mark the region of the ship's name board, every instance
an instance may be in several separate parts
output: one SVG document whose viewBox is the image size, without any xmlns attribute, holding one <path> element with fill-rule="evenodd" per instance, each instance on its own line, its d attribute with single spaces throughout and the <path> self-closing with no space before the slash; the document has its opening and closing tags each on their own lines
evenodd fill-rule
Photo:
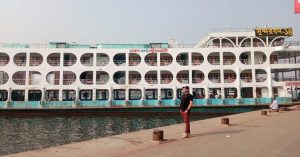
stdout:
<svg viewBox="0 0 300 157">
<path fill-rule="evenodd" d="M 258 36 L 293 36 L 293 29 L 291 28 L 256 28 L 255 31 L 255 35 Z"/>
<path fill-rule="evenodd" d="M 168 49 L 166 48 L 153 48 L 151 49 L 130 49 L 130 53 L 147 52 L 145 53 L 167 53 L 168 51 Z"/>
<path fill-rule="evenodd" d="M 300 86 L 300 81 L 295 81 L 293 82 L 286 82 L 286 86 Z"/>
</svg>

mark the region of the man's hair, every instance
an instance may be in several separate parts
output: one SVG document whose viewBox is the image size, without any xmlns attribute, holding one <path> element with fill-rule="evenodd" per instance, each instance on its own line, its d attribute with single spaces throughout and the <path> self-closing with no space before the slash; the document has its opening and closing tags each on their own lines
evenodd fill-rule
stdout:
<svg viewBox="0 0 300 157">
<path fill-rule="evenodd" d="M 181 88 L 189 89 L 189 86 L 185 86 Z"/>
</svg>

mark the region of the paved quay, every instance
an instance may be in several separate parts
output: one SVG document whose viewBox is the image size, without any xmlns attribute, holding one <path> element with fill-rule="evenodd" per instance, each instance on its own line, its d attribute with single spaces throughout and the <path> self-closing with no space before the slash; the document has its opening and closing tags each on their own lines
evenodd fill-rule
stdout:
<svg viewBox="0 0 300 157">
<path fill-rule="evenodd" d="M 145 130 L 97 139 L 76 143 L 64 145 L 43 149 L 9 155 L 6 157 L 97 157 L 180 157 L 184 156 L 195 157 L 216 157 L 220 156 L 225 157 L 254 157 L 258 156 L 267 157 L 281 157 L 285 156 L 292 157 L 300 157 L 300 111 L 296 110 L 267 113 L 269 116 L 262 116 L 260 111 L 256 111 L 228 116 L 231 125 L 221 125 L 221 117 L 192 122 L 191 125 L 192 136 L 182 140 L 181 135 L 184 128 L 184 124 L 180 124 L 157 128 L 164 130 L 164 136 L 165 140 L 161 142 L 152 142 L 152 133 L 153 129 Z"/>
</svg>

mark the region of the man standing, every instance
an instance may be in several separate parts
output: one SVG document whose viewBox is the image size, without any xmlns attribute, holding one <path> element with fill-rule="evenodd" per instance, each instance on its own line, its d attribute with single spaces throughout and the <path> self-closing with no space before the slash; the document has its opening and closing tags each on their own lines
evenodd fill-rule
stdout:
<svg viewBox="0 0 300 157">
<path fill-rule="evenodd" d="M 190 113 L 193 103 L 193 97 L 189 92 L 189 88 L 190 87 L 186 86 L 182 88 L 183 92 L 181 99 L 180 108 L 180 112 L 182 117 L 185 124 L 185 131 L 182 136 L 184 138 L 188 138 L 190 135 Z"/>
</svg>

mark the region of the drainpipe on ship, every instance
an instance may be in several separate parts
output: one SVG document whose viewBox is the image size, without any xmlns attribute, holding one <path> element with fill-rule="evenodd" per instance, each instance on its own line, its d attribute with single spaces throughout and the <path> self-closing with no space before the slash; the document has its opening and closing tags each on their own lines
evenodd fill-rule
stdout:
<svg viewBox="0 0 300 157">
<path fill-rule="evenodd" d="M 236 69 L 236 75 L 237 73 L 236 78 L 236 80 L 237 84 L 236 82 L 237 94 L 237 99 L 240 99 L 241 97 L 241 84 L 240 73 L 240 69 L 238 66 Z"/>
<path fill-rule="evenodd" d="M 271 66 L 269 65 L 267 69 L 267 73 L 268 77 L 267 76 L 268 83 L 269 97 L 270 98 L 272 98 L 273 94 L 272 83 L 271 70 Z"/>
<path fill-rule="evenodd" d="M 221 99 L 224 99 L 225 98 L 224 85 L 222 85 L 220 92 L 219 94 L 218 92 L 218 98 L 220 93 L 221 96 Z M 220 70 L 220 79 L 222 80 L 220 80 L 223 84 L 224 82 L 224 69 L 222 70 Z M 220 59 L 220 65 L 223 65 L 223 58 L 222 60 L 223 56 L 221 52 Z"/>
<path fill-rule="evenodd" d="M 96 101 L 96 88 L 93 88 L 92 93 L 92 100 L 95 101 Z M 96 80 L 95 78 L 94 80 Z"/>
<path fill-rule="evenodd" d="M 113 87 L 110 87 L 109 90 L 109 100 L 108 98 L 109 103 L 109 107 L 112 107 L 112 102 L 113 98 L 112 100 L 113 92 Z"/>
<path fill-rule="evenodd" d="M 176 86 L 174 86 L 172 87 L 173 93 L 173 100 L 175 104 L 176 107 L 177 105 L 176 101 L 177 99 L 177 93 Z"/>
<path fill-rule="evenodd" d="M 205 94 L 206 106 L 208 104 L 209 94 L 209 90 L 208 85 L 206 85 L 204 86 L 205 90 Z"/>
<path fill-rule="evenodd" d="M 39 104 L 38 108 L 43 108 L 45 101 L 46 89 L 44 86 L 42 89 L 42 93 L 40 105 Z"/>
<path fill-rule="evenodd" d="M 11 98 L 12 90 L 10 86 L 8 90 L 8 95 L 7 102 L 4 107 L 5 108 L 11 107 L 10 106 L 11 102 Z"/>
<path fill-rule="evenodd" d="M 257 82 L 255 69 L 252 69 L 252 79 L 253 81 L 251 82 L 256 84 Z M 253 88 L 252 92 L 253 98 L 256 98 L 256 86 L 251 87 Z M 253 65 L 253 62 L 252 63 Z"/>
<path fill-rule="evenodd" d="M 64 90 L 60 89 L 59 90 L 59 101 L 62 102 L 63 91 L 62 93 L 62 91 Z"/>
<path fill-rule="evenodd" d="M 143 85 L 141 88 L 141 96 L 142 106 L 144 106 L 145 98 L 145 87 Z"/>
<path fill-rule="evenodd" d="M 80 93 L 79 92 L 79 88 L 78 86 L 75 90 L 75 100 L 73 104 L 72 103 L 72 107 L 76 107 L 79 106 L 79 99 Z"/>
<path fill-rule="evenodd" d="M 125 88 L 125 106 L 129 106 L 130 105 L 129 102 L 129 88 Z"/>
<path fill-rule="evenodd" d="M 162 102 L 161 104 L 161 87 L 159 87 L 158 90 L 158 106 L 161 106 Z"/>
</svg>

